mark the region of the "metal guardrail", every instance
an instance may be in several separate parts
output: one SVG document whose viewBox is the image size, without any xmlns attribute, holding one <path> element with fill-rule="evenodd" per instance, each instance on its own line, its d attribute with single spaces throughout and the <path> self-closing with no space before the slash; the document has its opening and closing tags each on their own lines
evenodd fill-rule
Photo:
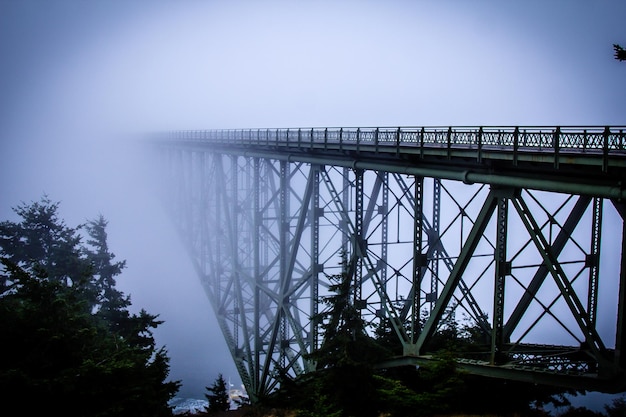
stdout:
<svg viewBox="0 0 626 417">
<path fill-rule="evenodd" d="M 346 147 L 357 149 L 373 148 L 383 151 L 392 147 L 436 147 L 459 148 L 497 148 L 503 150 L 520 150 L 550 152 L 558 153 L 562 152 L 614 154 L 626 152 L 626 126 L 574 126 L 560 127 L 407 127 L 385 128 L 312 128 L 266 129 L 187 130 L 169 132 L 168 139 L 191 141 L 203 141 L 226 144 L 282 146 L 306 148 Z"/>
</svg>

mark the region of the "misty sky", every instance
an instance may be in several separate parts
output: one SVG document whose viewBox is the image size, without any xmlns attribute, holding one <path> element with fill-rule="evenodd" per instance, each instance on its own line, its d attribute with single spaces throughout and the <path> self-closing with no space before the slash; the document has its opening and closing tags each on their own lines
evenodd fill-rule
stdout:
<svg viewBox="0 0 626 417">
<path fill-rule="evenodd" d="M 172 359 L 172 377 L 186 382 L 182 393 L 201 397 L 218 372 L 238 383 L 238 378 L 201 286 L 159 201 L 133 140 L 145 132 L 175 129 L 279 127 L 470 125 L 626 125 L 626 62 L 614 61 L 612 43 L 626 44 L 626 4 L 623 0 L 483 1 L 376 1 L 0 0 L 0 220 L 14 219 L 11 206 L 40 199 L 44 193 L 61 204 L 61 215 L 71 226 L 102 214 L 109 222 L 109 245 L 120 259 L 127 259 L 128 267 L 118 281 L 120 289 L 131 295 L 133 306 L 161 316 L 165 323 L 157 332 L 157 342 L 166 345 Z"/>
</svg>

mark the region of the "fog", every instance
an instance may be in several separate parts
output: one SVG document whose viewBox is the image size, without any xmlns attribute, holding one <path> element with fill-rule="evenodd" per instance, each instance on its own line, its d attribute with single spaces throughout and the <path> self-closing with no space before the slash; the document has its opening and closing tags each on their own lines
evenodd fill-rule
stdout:
<svg viewBox="0 0 626 417">
<path fill-rule="evenodd" d="M 102 214 L 109 222 L 109 245 L 119 259 L 127 259 L 127 268 L 118 279 L 119 289 L 130 295 L 135 309 L 142 308 L 166 321 L 156 332 L 158 344 L 165 345 L 171 358 L 172 378 L 184 380 L 182 395 L 200 397 L 220 372 L 236 384 L 240 382 L 207 300 L 180 241 L 158 198 L 158 185 L 146 167 L 146 155 L 136 140 L 147 132 L 180 129 L 283 127 L 446 125 L 585 125 L 626 124 L 626 64 L 613 59 L 612 43 L 626 44 L 626 3 L 620 0 L 592 2 L 579 0 L 528 1 L 511 4 L 495 1 L 298 1 L 217 1 L 0 0 L 0 219 L 15 219 L 10 207 L 40 199 L 44 193 L 61 204 L 60 215 L 72 226 Z"/>
</svg>

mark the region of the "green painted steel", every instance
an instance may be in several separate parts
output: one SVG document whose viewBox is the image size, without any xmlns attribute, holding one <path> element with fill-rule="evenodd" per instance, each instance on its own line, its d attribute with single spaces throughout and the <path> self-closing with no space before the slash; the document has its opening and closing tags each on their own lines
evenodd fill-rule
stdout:
<svg viewBox="0 0 626 417">
<path fill-rule="evenodd" d="M 189 251 L 242 379 L 253 399 L 275 390 L 283 377 L 293 378 L 317 368 L 306 356 L 320 346 L 322 336 L 316 316 L 326 308 L 319 298 L 328 295 L 329 276 L 344 270 L 353 278 L 352 299 L 367 324 L 390 325 L 389 334 L 396 336 L 403 355 L 378 366 L 420 364 L 431 360 L 437 332 L 456 321 L 473 327 L 483 340 L 474 350 L 459 352 L 459 366 L 481 375 L 611 392 L 626 389 L 626 360 L 623 353 L 626 282 L 624 232 L 626 167 L 625 127 L 561 127 L 436 127 L 219 130 L 166 132 L 150 139 L 161 151 L 165 197 Z"/>
</svg>

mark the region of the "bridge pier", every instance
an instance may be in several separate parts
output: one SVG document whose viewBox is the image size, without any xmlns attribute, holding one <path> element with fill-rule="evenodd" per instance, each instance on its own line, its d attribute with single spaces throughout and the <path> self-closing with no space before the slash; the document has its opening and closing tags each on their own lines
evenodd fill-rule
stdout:
<svg viewBox="0 0 626 417">
<path fill-rule="evenodd" d="M 626 212 L 626 204 L 623 202 L 614 202 L 622 220 L 622 239 L 619 278 L 618 301 L 618 307 L 616 329 L 615 354 L 614 361 L 614 368 L 620 372 L 626 371 L 626 352 L 623 351 L 626 347 L 626 220 L 625 216 Z"/>
</svg>

